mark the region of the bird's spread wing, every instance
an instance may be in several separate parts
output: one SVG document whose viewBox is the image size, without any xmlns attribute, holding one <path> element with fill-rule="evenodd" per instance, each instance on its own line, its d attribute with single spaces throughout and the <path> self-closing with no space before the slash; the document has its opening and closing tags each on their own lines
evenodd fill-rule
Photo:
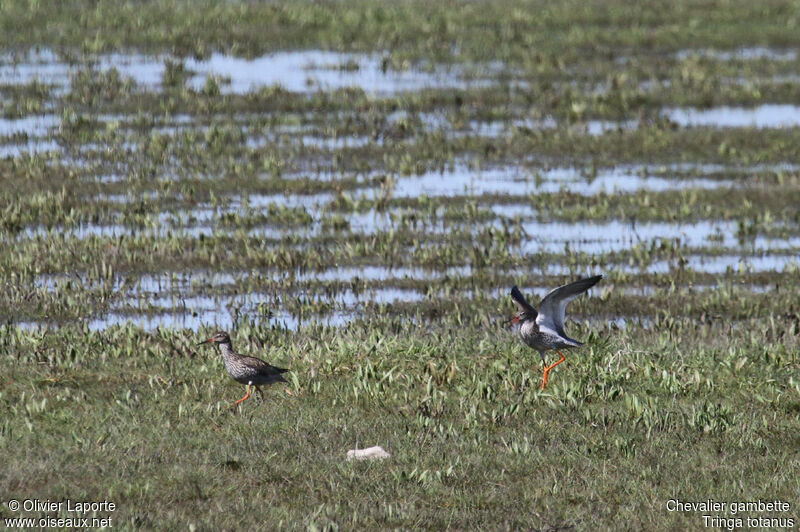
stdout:
<svg viewBox="0 0 800 532">
<path fill-rule="evenodd" d="M 511 290 L 511 296 L 513 301 L 516 305 L 521 313 L 527 314 L 532 318 L 536 317 L 537 313 L 536 309 L 529 304 L 517 287 L 518 286 L 513 286 Z"/>
<path fill-rule="evenodd" d="M 539 325 L 550 329 L 565 337 L 564 324 L 565 310 L 568 303 L 582 293 L 586 291 L 602 279 L 601 275 L 596 276 L 584 279 L 559 287 L 553 290 L 544 297 L 540 305 L 539 314 L 536 321 Z"/>
<path fill-rule="evenodd" d="M 277 376 L 288 371 L 288 369 L 281 368 L 273 366 L 262 360 L 257 358 L 247 356 L 249 357 L 245 357 L 249 366 L 257 368 L 259 372 L 265 375 L 273 375 Z"/>
</svg>

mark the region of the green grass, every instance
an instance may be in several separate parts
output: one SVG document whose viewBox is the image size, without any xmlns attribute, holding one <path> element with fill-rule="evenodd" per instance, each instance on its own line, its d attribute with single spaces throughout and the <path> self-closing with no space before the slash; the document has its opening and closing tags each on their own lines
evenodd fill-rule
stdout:
<svg viewBox="0 0 800 532">
<path fill-rule="evenodd" d="M 4 2 L 0 11 L 0 61 L 5 68 L 39 46 L 70 66 L 69 88 L 45 80 L 0 84 L 0 206 L 0 518 L 45 514 L 9 510 L 8 500 L 112 500 L 119 508 L 109 515 L 117 528 L 182 529 L 692 529 L 704 526 L 702 513 L 670 512 L 667 501 L 786 501 L 792 508 L 781 516 L 800 524 L 800 306 L 799 127 L 681 127 L 662 114 L 666 108 L 796 104 L 800 95 L 797 2 L 487 2 L 193 2 L 160 0 L 149 2 Z M 246 58 L 294 48 L 376 53 L 385 69 L 445 72 L 481 83 L 378 95 L 354 88 L 300 94 L 271 85 L 243 94 L 226 94 L 224 79 L 208 78 L 192 89 L 186 58 L 219 51 Z M 588 343 L 553 371 L 542 393 L 540 358 L 500 324 L 513 312 L 506 290 L 514 284 L 537 293 L 588 273 L 604 273 L 604 281 L 569 307 L 568 333 Z M 288 383 L 229 410 L 245 390 L 229 378 L 215 349 L 195 347 L 215 325 L 229 328 L 237 349 L 291 369 Z M 426 172 L 464 172 L 486 180 L 499 168 L 526 186 L 523 191 L 399 196 L 402 183 Z M 166 66 L 160 85 L 139 85 L 115 69 L 99 69 L 96 56 L 109 52 L 154 54 Z M 584 187 L 611 170 L 669 183 L 664 189 L 584 194 Z M 221 322 L 199 330 L 127 324 L 93 331 L 109 316 L 209 323 L 208 315 Z M 536 229 L 549 222 L 586 227 L 587 234 L 568 244 Z M 379 444 L 393 455 L 388 461 L 346 463 L 347 450 Z M 734 52 L 744 47 L 784 53 L 784 57 L 717 58 L 707 50 Z M 552 168 L 576 170 L 561 189 L 543 189 Z M 45 132 L 17 131 L 8 124 L 37 119 L 57 124 Z M 616 241 L 603 240 L 606 223 L 631 228 Z M 14 147 L 40 143 L 57 149 L 16 155 Z M 692 239 L 693 224 L 719 226 L 704 239 Z M 686 227 L 682 237 L 661 238 L 658 227 Z M 601 135 L 587 131 L 595 119 L 612 125 Z M 337 328 L 320 325 L 339 315 L 348 322 Z M 356 60 L 331 67 L 353 73 Z M 378 296 L 406 290 L 392 303 Z M 702 263 L 727 260 L 717 272 Z M 282 194 L 301 201 L 284 206 Z"/>
<path fill-rule="evenodd" d="M 146 50 L 172 48 L 181 53 L 203 55 L 214 49 L 232 50 L 241 54 L 259 54 L 269 50 L 318 46 L 331 49 L 390 50 L 406 57 L 501 59 L 516 62 L 563 62 L 586 54 L 601 55 L 617 49 L 678 50 L 695 46 L 725 48 L 762 45 L 785 46 L 797 43 L 796 27 L 800 18 L 797 5 L 789 0 L 764 5 L 738 1 L 722 5 L 684 0 L 677 2 L 594 2 L 566 1 L 555 4 L 541 0 L 461 3 L 406 0 L 389 5 L 357 0 L 321 4 L 310 2 L 260 4 L 172 1 L 98 3 L 88 8 L 81 2 L 6 2 L 2 22 L 3 45 L 27 47 L 48 44 L 100 51 L 132 45 Z M 25 26 L 26 32 L 14 31 Z"/>
<path fill-rule="evenodd" d="M 624 329 L 572 327 L 578 337 L 589 337 L 589 344 L 552 372 L 547 392 L 541 392 L 539 357 L 500 328 L 481 326 L 485 315 L 465 319 L 466 329 L 445 318 L 446 326 L 420 329 L 397 320 L 357 322 L 343 330 L 307 328 L 295 333 L 244 324 L 234 336 L 235 346 L 291 368 L 290 385 L 270 388 L 265 402 L 252 398 L 233 413 L 227 408 L 244 390 L 227 377 L 217 350 L 191 347 L 204 335 L 170 330 L 149 334 L 133 328 L 115 328 L 99 334 L 72 328 L 41 334 L 5 327 L 0 332 L 5 378 L 0 404 L 7 414 L 2 425 L 5 464 L 1 479 L 7 497 L 110 499 L 120 508 L 112 514 L 115 526 L 152 528 L 197 526 L 201 528 L 290 527 L 563 528 L 627 527 L 696 528 L 702 516 L 667 512 L 666 501 L 777 499 L 790 502 L 795 520 L 800 466 L 797 455 L 800 394 L 797 321 L 776 318 L 766 329 L 760 320 L 711 325 L 678 318 L 661 319 L 646 329 L 634 326 Z M 346 463 L 347 449 L 381 444 L 393 458 L 373 463 Z"/>
</svg>

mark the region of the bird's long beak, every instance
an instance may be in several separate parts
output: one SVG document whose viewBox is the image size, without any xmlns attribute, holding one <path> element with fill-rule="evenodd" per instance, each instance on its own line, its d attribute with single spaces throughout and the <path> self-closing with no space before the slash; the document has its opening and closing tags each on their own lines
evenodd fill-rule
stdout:
<svg viewBox="0 0 800 532">
<path fill-rule="evenodd" d="M 515 324 L 519 322 L 521 320 L 520 319 L 519 315 L 516 315 L 511 318 L 505 321 L 504 323 L 506 326 Z"/>
<path fill-rule="evenodd" d="M 213 341 L 213 338 L 210 338 L 206 340 L 195 345 L 198 346 L 199 346 L 210 343 Z"/>
</svg>

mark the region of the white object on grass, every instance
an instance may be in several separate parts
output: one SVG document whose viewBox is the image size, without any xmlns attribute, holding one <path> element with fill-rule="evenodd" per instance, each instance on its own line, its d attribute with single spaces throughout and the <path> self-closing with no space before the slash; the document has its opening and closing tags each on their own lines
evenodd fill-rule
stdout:
<svg viewBox="0 0 800 532">
<path fill-rule="evenodd" d="M 374 459 L 384 459 L 392 456 L 380 446 L 375 446 L 370 448 L 349 450 L 347 453 L 347 460 L 349 461 L 353 460 Z"/>
</svg>

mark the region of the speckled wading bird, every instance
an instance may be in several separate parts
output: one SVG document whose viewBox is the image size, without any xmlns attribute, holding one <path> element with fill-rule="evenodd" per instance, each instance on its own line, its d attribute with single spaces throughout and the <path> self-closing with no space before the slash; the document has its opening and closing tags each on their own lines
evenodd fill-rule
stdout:
<svg viewBox="0 0 800 532">
<path fill-rule="evenodd" d="M 275 367 L 260 359 L 239 354 L 233 350 L 232 344 L 229 336 L 226 332 L 218 331 L 210 338 L 198 344 L 198 346 L 213 343 L 218 344 L 223 357 L 226 368 L 231 377 L 238 382 L 247 386 L 246 395 L 234 403 L 233 408 L 251 396 L 250 386 L 254 386 L 263 399 L 264 395 L 259 386 L 271 384 L 277 382 L 287 382 L 281 374 L 287 372 L 287 369 Z"/>
<path fill-rule="evenodd" d="M 566 357 L 559 350 L 583 345 L 579 341 L 569 338 L 564 331 L 564 321 L 566 305 L 572 300 L 593 286 L 602 279 L 601 275 L 583 279 L 557 288 L 548 293 L 542 300 L 538 312 L 533 306 L 529 304 L 516 286 L 511 289 L 511 296 L 520 312 L 510 320 L 512 324 L 520 323 L 519 332 L 521 338 L 529 346 L 539 352 L 544 365 L 542 386 L 544 390 L 547 383 L 549 371 L 564 361 Z M 544 354 L 547 350 L 556 350 L 561 357 L 558 361 L 547 367 Z"/>
</svg>

